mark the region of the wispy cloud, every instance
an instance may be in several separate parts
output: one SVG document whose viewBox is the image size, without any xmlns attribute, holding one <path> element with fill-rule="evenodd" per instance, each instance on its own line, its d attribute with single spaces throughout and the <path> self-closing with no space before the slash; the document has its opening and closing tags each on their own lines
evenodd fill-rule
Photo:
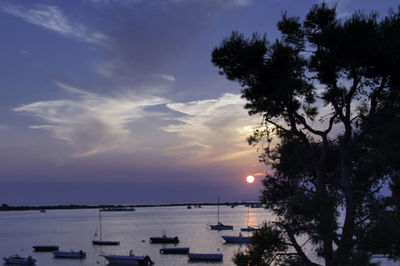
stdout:
<svg viewBox="0 0 400 266">
<path fill-rule="evenodd" d="M 181 123 L 177 125 L 170 125 L 164 128 L 165 131 L 175 133 L 187 140 L 182 144 L 170 149 L 171 154 L 186 154 L 184 157 L 184 162 L 194 164 L 214 163 L 242 158 L 249 158 L 249 155 L 256 154 L 253 148 L 247 144 L 246 139 L 252 132 L 253 129 L 260 121 L 258 117 L 250 117 L 244 108 L 245 100 L 241 99 L 240 95 L 227 93 L 217 99 L 195 101 L 187 103 L 173 103 L 167 104 L 167 107 L 185 115 L 177 119 Z"/>
<path fill-rule="evenodd" d="M 72 99 L 68 100 L 42 101 L 32 103 L 15 108 L 14 111 L 23 113 L 37 118 L 45 123 L 31 126 L 31 128 L 46 130 L 55 138 L 66 141 L 75 147 L 76 152 L 75 156 L 88 156 L 104 152 L 130 152 L 140 149 L 146 149 L 133 132 L 135 128 L 135 123 L 143 119 L 148 119 L 160 114 L 149 111 L 145 108 L 157 105 L 168 103 L 166 99 L 153 96 L 145 96 L 125 95 L 122 97 L 116 97 L 104 96 L 88 92 L 61 82 L 57 82 L 58 86 L 64 89 L 71 94 Z"/>
<path fill-rule="evenodd" d="M 167 80 L 171 82 L 175 82 L 175 77 L 173 75 L 165 74 L 159 74 L 158 76 L 163 79 Z"/>
<path fill-rule="evenodd" d="M 86 26 L 76 23 L 72 23 L 63 13 L 58 7 L 50 5 L 38 5 L 34 8 L 30 9 L 20 5 L 7 2 L 0 5 L 0 9 L 4 12 L 20 18 L 29 23 L 34 24 L 59 33 L 67 37 L 90 43 L 103 44 L 108 38 L 103 33 L 89 30 Z"/>
</svg>

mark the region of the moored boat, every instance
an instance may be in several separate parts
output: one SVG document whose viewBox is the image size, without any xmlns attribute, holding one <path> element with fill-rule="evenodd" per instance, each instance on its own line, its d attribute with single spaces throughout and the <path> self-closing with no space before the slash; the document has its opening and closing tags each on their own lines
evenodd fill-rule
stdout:
<svg viewBox="0 0 400 266">
<path fill-rule="evenodd" d="M 233 226 L 231 225 L 226 225 L 222 224 L 219 220 L 219 194 L 218 196 L 217 213 L 217 224 L 215 225 L 210 225 L 210 229 L 213 230 L 233 230 Z"/>
<path fill-rule="evenodd" d="M 92 241 L 92 245 L 112 246 L 118 245 L 120 245 L 120 242 L 118 241 L 103 240 L 102 235 L 102 226 L 101 211 L 99 211 L 99 232 L 100 234 L 99 239 L 93 239 Z M 95 238 L 97 235 L 97 227 L 96 229 Z"/>
<path fill-rule="evenodd" d="M 242 236 L 240 233 L 239 236 L 221 236 L 225 241 L 226 243 L 237 244 L 246 244 L 251 243 L 252 236 Z"/>
<path fill-rule="evenodd" d="M 12 255 L 14 256 L 4 257 L 3 257 L 5 264 L 28 265 L 34 265 L 36 261 L 35 259 L 30 256 L 29 256 L 25 258 L 18 255 Z"/>
<path fill-rule="evenodd" d="M 82 259 L 86 257 L 86 253 L 81 250 L 80 251 L 76 251 L 70 250 L 72 251 L 55 251 L 53 252 L 54 256 L 54 258 L 71 258 Z"/>
<path fill-rule="evenodd" d="M 246 232 L 254 232 L 258 230 L 257 228 L 249 226 L 245 227 L 247 228 L 241 228 L 241 231 Z"/>
<path fill-rule="evenodd" d="M 223 254 L 219 253 L 188 253 L 189 260 L 194 261 L 222 261 L 223 259 Z"/>
<path fill-rule="evenodd" d="M 188 254 L 190 249 L 190 248 L 183 247 L 180 247 L 176 248 L 161 248 L 159 252 L 162 254 Z"/>
<path fill-rule="evenodd" d="M 130 251 L 129 255 L 98 255 L 104 257 L 110 264 L 123 265 L 135 265 L 146 266 L 154 264 L 151 260 L 149 256 L 136 256 Z"/>
<path fill-rule="evenodd" d="M 156 244 L 154 243 L 168 244 L 166 243 L 178 244 L 179 242 L 179 238 L 177 236 L 173 237 L 167 237 L 165 233 L 162 233 L 164 234 L 160 237 L 150 237 L 150 243 Z"/>
<path fill-rule="evenodd" d="M 55 245 L 36 245 L 34 246 L 33 247 L 34 251 L 37 252 L 46 252 L 57 251 L 59 248 L 59 246 Z"/>
</svg>

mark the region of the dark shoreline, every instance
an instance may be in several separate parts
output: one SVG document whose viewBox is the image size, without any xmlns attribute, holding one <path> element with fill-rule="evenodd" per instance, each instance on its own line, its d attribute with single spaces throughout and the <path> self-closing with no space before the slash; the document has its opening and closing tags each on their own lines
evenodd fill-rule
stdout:
<svg viewBox="0 0 400 266">
<path fill-rule="evenodd" d="M 185 206 L 199 206 L 197 205 L 205 206 L 209 206 L 218 205 L 217 202 L 204 202 L 202 203 L 189 203 L 167 204 L 148 204 L 126 205 L 73 205 L 75 204 L 67 205 L 61 205 L 39 206 L 9 206 L 6 204 L 0 205 L 0 211 L 16 211 L 37 210 L 57 210 L 80 209 L 99 209 L 103 208 L 126 207 L 162 207 Z M 253 204 L 258 202 L 252 202 L 229 202 L 219 203 L 221 205 L 231 206 L 232 205 L 238 206 L 239 205 Z"/>
</svg>

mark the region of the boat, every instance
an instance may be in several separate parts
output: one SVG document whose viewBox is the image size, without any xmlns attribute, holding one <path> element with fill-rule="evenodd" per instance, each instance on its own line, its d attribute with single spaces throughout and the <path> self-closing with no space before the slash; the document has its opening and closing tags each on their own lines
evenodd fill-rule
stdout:
<svg viewBox="0 0 400 266">
<path fill-rule="evenodd" d="M 252 237 L 250 236 L 242 236 L 240 233 L 239 236 L 221 236 L 225 241 L 226 243 L 237 244 L 247 244 L 251 243 Z"/>
<path fill-rule="evenodd" d="M 192 261 L 222 261 L 223 259 L 223 254 L 219 253 L 188 253 L 189 260 Z"/>
<path fill-rule="evenodd" d="M 42 213 L 46 213 L 46 210 L 45 209 L 41 209 L 40 212 Z"/>
<path fill-rule="evenodd" d="M 257 228 L 249 226 L 245 227 L 247 228 L 241 228 L 241 231 L 246 232 L 254 232 L 258 230 Z"/>
<path fill-rule="evenodd" d="M 35 245 L 37 246 L 33 246 L 34 251 L 37 252 L 46 252 L 57 251 L 59 248 L 59 246 L 55 245 Z"/>
<path fill-rule="evenodd" d="M 173 237 L 167 237 L 165 231 L 161 237 L 150 237 L 150 243 L 156 244 L 157 243 L 168 244 L 166 243 L 178 244 L 179 242 L 179 238 L 177 236 Z"/>
<path fill-rule="evenodd" d="M 26 265 L 34 265 L 36 261 L 35 259 L 30 256 L 29 256 L 25 258 L 18 255 L 14 255 L 7 257 L 3 257 L 5 264 L 9 264 Z"/>
<path fill-rule="evenodd" d="M 55 251 L 53 252 L 54 258 L 71 258 L 82 259 L 86 257 L 86 253 L 81 250 L 80 251 L 76 251 L 70 250 L 72 251 Z"/>
<path fill-rule="evenodd" d="M 145 266 L 152 265 L 154 264 L 150 258 L 149 256 L 136 256 L 132 253 L 132 249 L 129 254 L 130 255 L 98 255 L 104 257 L 110 264 L 123 265 L 136 265 Z"/>
<path fill-rule="evenodd" d="M 233 230 L 233 226 L 231 225 L 226 225 L 222 224 L 219 220 L 219 196 L 218 194 L 218 198 L 217 213 L 217 224 L 215 225 L 210 225 L 210 229 L 213 230 Z"/>
<path fill-rule="evenodd" d="M 102 237 L 102 230 L 101 215 L 101 211 L 99 211 L 99 228 L 100 236 L 98 240 L 94 239 L 93 241 L 92 239 L 92 245 L 96 245 L 111 246 L 119 245 L 121 243 L 118 241 L 111 241 L 103 240 Z M 96 229 L 95 238 L 97 235 L 97 227 Z"/>
<path fill-rule="evenodd" d="M 107 208 L 101 208 L 100 211 L 103 212 L 119 212 L 129 211 L 133 211 L 137 210 L 133 207 L 109 207 Z"/>
<path fill-rule="evenodd" d="M 188 204 L 187 209 L 192 209 L 192 207 L 193 206 L 189 205 Z"/>
<path fill-rule="evenodd" d="M 161 248 L 159 252 L 162 254 L 188 254 L 190 249 L 190 248 L 183 247 L 180 247 L 176 248 Z"/>
<path fill-rule="evenodd" d="M 249 211 L 250 207 L 248 206 L 247 221 L 247 226 L 248 227 L 239 229 L 244 232 L 252 232 L 257 231 L 257 228 L 249 226 Z"/>
</svg>

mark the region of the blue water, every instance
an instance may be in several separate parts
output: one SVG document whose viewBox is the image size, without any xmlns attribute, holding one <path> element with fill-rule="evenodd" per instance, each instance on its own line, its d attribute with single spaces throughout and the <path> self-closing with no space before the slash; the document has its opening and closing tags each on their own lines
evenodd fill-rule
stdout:
<svg viewBox="0 0 400 266">
<path fill-rule="evenodd" d="M 233 225 L 235 230 L 219 231 L 210 231 L 207 225 L 217 223 L 217 206 L 209 206 L 189 209 L 183 207 L 166 207 L 136 208 L 136 212 L 102 212 L 103 240 L 120 241 L 120 246 L 92 246 L 91 241 L 94 235 L 98 221 L 98 210 L 48 210 L 45 214 L 37 211 L 0 212 L 0 257 L 16 254 L 23 256 L 32 255 L 37 261 L 36 265 L 107 265 L 106 260 L 98 254 L 110 254 L 127 255 L 131 249 L 135 255 L 149 255 L 156 265 L 188 265 L 188 259 L 186 255 L 161 255 L 158 250 L 163 247 L 173 247 L 173 245 L 149 244 L 149 236 L 161 236 L 164 230 L 168 236 L 179 236 L 180 242 L 176 247 L 190 247 L 190 252 L 223 253 L 224 257 L 223 262 L 216 265 L 233 265 L 232 258 L 239 245 L 225 244 L 220 235 L 238 235 L 240 228 L 247 226 L 247 208 L 240 206 L 233 208 L 226 206 L 220 206 L 220 219 L 223 223 Z M 59 245 L 61 250 L 84 250 L 88 255 L 84 260 L 62 259 L 54 259 L 51 253 L 37 253 L 32 250 L 32 245 Z M 254 226 L 269 218 L 268 213 L 263 209 L 250 209 L 249 224 Z M 210 265 L 206 263 L 193 263 L 193 265 Z"/>
<path fill-rule="evenodd" d="M 37 261 L 36 265 L 48 266 L 57 265 L 63 266 L 86 265 L 107 265 L 106 260 L 98 254 L 106 254 L 127 255 L 131 249 L 136 256 L 149 255 L 156 265 L 175 266 L 190 264 L 186 255 L 161 255 L 158 250 L 163 247 L 173 247 L 173 245 L 149 244 L 149 236 L 161 236 L 164 230 L 168 236 L 179 236 L 180 242 L 176 247 L 190 247 L 191 252 L 215 253 L 220 252 L 224 255 L 223 261 L 214 265 L 233 265 L 232 259 L 234 252 L 243 247 L 237 245 L 225 244 L 220 235 L 238 235 L 241 227 L 247 227 L 247 208 L 243 206 L 232 208 L 225 206 L 220 207 L 220 222 L 234 226 L 234 230 L 218 231 L 209 230 L 207 225 L 217 223 L 217 206 L 209 206 L 189 209 L 183 207 L 166 207 L 136 208 L 136 212 L 102 212 L 103 240 L 121 241 L 119 246 L 92 246 L 91 241 L 95 233 L 98 222 L 98 210 L 49 210 L 45 213 L 33 211 L 0 212 L 0 257 L 9 256 L 15 254 L 26 256 L 32 255 Z M 52 253 L 35 253 L 32 249 L 33 245 L 59 245 L 61 250 L 83 250 L 88 254 L 84 260 L 64 259 L 54 259 Z M 264 220 L 270 220 L 274 218 L 265 209 L 249 209 L 249 225 L 254 226 L 260 225 Z M 400 265 L 398 263 L 382 259 L 381 266 Z M 196 263 L 189 265 L 210 265 L 210 263 Z"/>
</svg>

